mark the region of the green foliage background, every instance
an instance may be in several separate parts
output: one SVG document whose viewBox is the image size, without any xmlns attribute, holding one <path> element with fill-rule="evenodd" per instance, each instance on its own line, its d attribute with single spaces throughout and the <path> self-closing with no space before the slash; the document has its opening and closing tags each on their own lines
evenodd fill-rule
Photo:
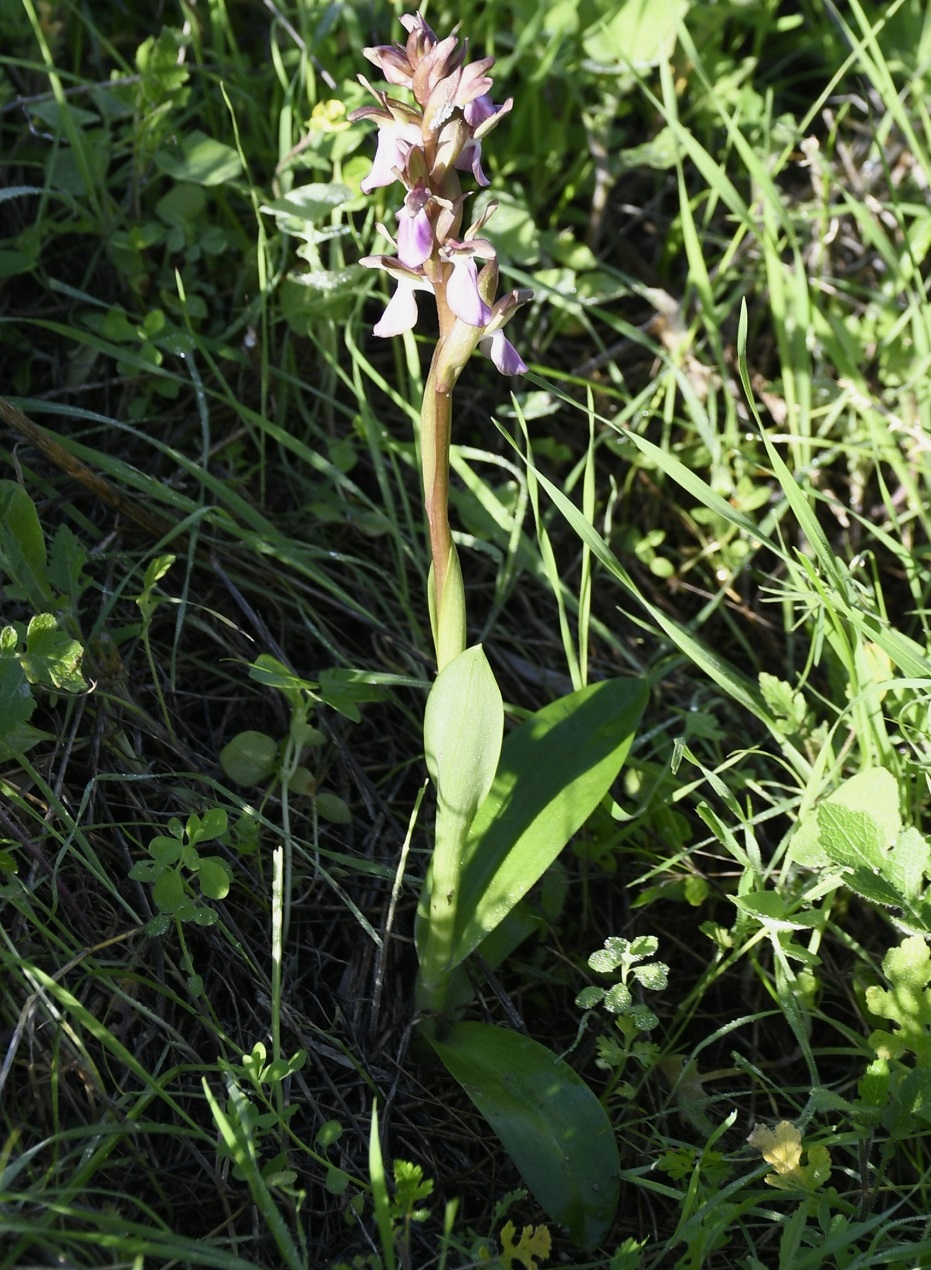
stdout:
<svg viewBox="0 0 931 1270">
<path fill-rule="evenodd" d="M 931 656 L 928 616 L 931 122 L 926 109 L 931 23 L 925 4 L 636 0 L 428 5 L 427 20 L 496 58 L 496 97 L 515 106 L 484 147 L 498 210 L 490 226 L 508 285 L 533 287 L 537 299 L 509 330 L 532 370 L 511 386 L 478 358 L 463 377 L 455 423 L 453 513 L 473 617 L 514 721 L 584 683 L 625 675 L 647 684 L 651 697 L 624 775 L 523 904 L 517 950 L 476 984 L 481 1013 L 550 1045 L 602 1095 L 620 1149 L 622 1206 L 609 1241 L 586 1261 L 520 1191 L 516 1172 L 465 1098 L 411 1044 L 414 910 L 430 850 L 420 721 L 432 669 L 415 430 L 431 327 L 392 343 L 370 335 L 384 297 L 360 261 L 393 223 L 392 191 L 359 194 L 375 142 L 345 115 L 364 102 L 362 47 L 398 37 L 395 5 L 210 1 L 161 9 L 14 0 L 0 18 L 0 1265 L 124 1265 L 303 1266 L 579 1264 L 618 1267 L 917 1266 L 931 1258 L 927 809 Z"/>
</svg>

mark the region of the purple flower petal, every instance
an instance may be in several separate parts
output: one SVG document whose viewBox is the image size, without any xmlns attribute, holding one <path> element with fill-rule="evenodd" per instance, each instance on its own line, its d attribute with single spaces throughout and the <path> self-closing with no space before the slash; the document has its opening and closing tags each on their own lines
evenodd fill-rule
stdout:
<svg viewBox="0 0 931 1270">
<path fill-rule="evenodd" d="M 528 368 L 514 347 L 500 329 L 479 339 L 478 347 L 486 356 L 490 357 L 499 372 L 509 376 L 525 373 Z"/>
<path fill-rule="evenodd" d="M 466 104 L 463 108 L 463 115 L 470 127 L 474 129 L 488 118 L 495 114 L 497 109 L 494 105 L 489 94 L 483 94 Z"/>
<path fill-rule="evenodd" d="M 380 320 L 373 328 L 373 335 L 385 338 L 400 334 L 415 327 L 418 317 L 418 310 L 415 292 L 419 288 L 405 279 L 399 279 L 394 295 L 388 303 Z"/>
<path fill-rule="evenodd" d="M 404 265 L 416 269 L 427 261 L 433 253 L 435 243 L 433 226 L 426 211 L 426 205 L 430 197 L 429 193 L 422 187 L 418 187 L 408 192 L 402 207 L 397 214 L 399 224 L 398 231 L 398 257 Z"/>
<path fill-rule="evenodd" d="M 403 169 L 409 146 L 420 143 L 423 137 L 420 130 L 415 124 L 404 124 L 381 119 L 379 123 L 376 154 L 369 175 L 359 184 L 363 192 L 370 193 L 376 188 L 392 184 L 397 178 L 394 169 Z"/>
<path fill-rule="evenodd" d="M 463 252 L 450 253 L 453 269 L 446 288 L 446 299 L 454 315 L 471 326 L 484 327 L 491 320 L 492 311 L 479 294 L 477 272 L 474 258 L 471 253 Z"/>
<path fill-rule="evenodd" d="M 480 186 L 487 187 L 491 184 L 485 175 L 481 165 L 482 142 L 471 138 L 466 143 L 455 162 L 454 166 L 457 170 L 466 171 L 471 170 L 473 177 Z"/>
</svg>

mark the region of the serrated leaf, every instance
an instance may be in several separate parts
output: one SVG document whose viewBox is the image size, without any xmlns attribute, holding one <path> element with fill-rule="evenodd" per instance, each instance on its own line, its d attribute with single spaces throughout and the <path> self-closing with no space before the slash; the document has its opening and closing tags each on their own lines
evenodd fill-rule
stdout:
<svg viewBox="0 0 931 1270">
<path fill-rule="evenodd" d="M 927 841 L 916 828 L 912 827 L 902 831 L 888 855 L 885 871 L 888 878 L 906 900 L 911 901 L 917 900 L 924 889 L 924 883 L 931 872 L 931 850 Z"/>
<path fill-rule="evenodd" d="M 30 620 L 26 635 L 26 647 L 20 658 L 24 670 L 31 683 L 37 683 L 68 691 L 80 691 L 86 689 L 86 684 L 79 668 L 83 653 L 80 643 L 57 629 L 57 620 L 52 613 L 39 613 Z"/>
<path fill-rule="evenodd" d="M 885 769 L 872 768 L 857 774 L 846 781 L 818 807 L 816 811 L 801 823 L 793 837 L 790 849 L 791 858 L 804 866 L 818 868 L 840 862 L 835 858 L 830 843 L 821 838 L 821 812 L 824 807 L 841 808 L 868 816 L 875 823 L 880 847 L 884 849 L 894 843 L 902 827 L 899 809 L 899 790 L 895 777 Z M 839 824 L 828 812 L 829 833 Z M 854 868 L 855 861 L 848 858 L 845 863 Z M 848 826 L 852 827 L 858 822 L 848 821 Z M 868 838 L 871 842 L 875 835 L 868 833 Z"/>
<path fill-rule="evenodd" d="M 551 1251 L 551 1238 L 549 1230 L 544 1226 L 536 1227 L 524 1226 L 518 1242 L 514 1243 L 515 1228 L 512 1221 L 508 1221 L 500 1233 L 503 1262 L 510 1267 L 517 1261 L 527 1270 L 538 1270 L 537 1257 L 548 1259 Z"/>
<path fill-rule="evenodd" d="M 892 987 L 888 990 L 873 985 L 866 989 L 866 1006 L 875 1015 L 892 1020 L 899 1025 L 892 1036 L 896 1050 L 907 1049 L 924 1061 L 931 1059 L 931 989 L 931 954 L 926 939 L 919 934 L 907 938 L 898 946 L 890 949 L 882 963 L 883 972 Z M 874 1045 L 875 1032 L 870 1038 L 870 1044 Z"/>
<path fill-rule="evenodd" d="M 796 731 L 805 723 L 806 707 L 803 695 L 793 689 L 792 685 L 765 672 L 759 674 L 759 686 L 764 699 L 776 718 L 782 718 L 792 730 Z"/>
<path fill-rule="evenodd" d="M 819 839 L 832 864 L 850 868 L 881 869 L 884 857 L 882 829 L 877 820 L 868 812 L 851 809 L 839 803 L 824 802 L 818 809 L 817 816 L 819 831 Z"/>
<path fill-rule="evenodd" d="M 87 551 L 84 545 L 75 535 L 67 524 L 63 523 L 58 526 L 51 543 L 48 561 L 48 577 L 52 586 L 63 595 L 73 595 L 79 588 L 82 572 L 87 560 Z"/>
<path fill-rule="evenodd" d="M 483 1023 L 456 1023 L 440 1040 L 427 1029 L 424 1033 L 442 1061 L 498 1135 L 532 1193 L 549 1217 L 567 1228 L 576 1245 L 591 1250 L 605 1238 L 613 1220 L 619 1196 L 619 1158 L 613 1130 L 603 1107 L 586 1083 L 555 1054 L 526 1036 Z"/>
</svg>

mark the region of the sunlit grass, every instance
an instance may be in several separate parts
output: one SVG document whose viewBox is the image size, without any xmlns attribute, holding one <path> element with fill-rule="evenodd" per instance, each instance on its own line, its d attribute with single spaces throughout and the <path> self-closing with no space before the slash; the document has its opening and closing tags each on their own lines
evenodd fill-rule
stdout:
<svg viewBox="0 0 931 1270">
<path fill-rule="evenodd" d="M 343 116 L 362 101 L 358 48 L 395 37 L 388 8 L 220 5 L 164 12 L 164 34 L 110 6 L 45 8 L 24 0 L 0 15 L 0 385 L 4 471 L 35 503 L 49 552 L 50 612 L 83 649 L 88 693 L 67 692 L 36 671 L 32 745 L 0 728 L 0 840 L 3 1013 L 0 1059 L 0 1264 L 255 1266 L 380 1264 L 367 1130 L 377 1100 L 385 1159 L 417 1162 L 437 1185 L 425 1223 L 394 1215 L 401 1264 L 469 1265 L 481 1246 L 501 1252 L 499 1203 L 519 1182 L 480 1123 L 410 1048 L 413 910 L 428 853 L 419 716 L 432 667 L 415 431 L 425 344 L 372 339 L 373 276 L 357 266 L 393 213 L 357 197 L 372 141 Z M 627 1266 L 916 1266 L 930 1255 L 926 1100 L 909 1122 L 856 1106 L 878 1026 L 864 998 L 902 934 L 891 909 L 794 860 L 793 835 L 850 776 L 879 766 L 895 777 L 904 824 L 921 830 L 929 801 L 929 399 L 927 23 L 916 5 L 802 5 L 798 24 L 775 3 L 686 5 L 665 46 L 629 68 L 618 6 L 430 5 L 427 19 L 442 32 L 459 20 L 515 105 L 492 150 L 503 277 L 537 292 L 517 334 L 532 373 L 509 395 L 481 364 L 468 367 L 457 407 L 452 509 L 473 618 L 515 718 L 586 681 L 626 673 L 654 688 L 626 779 L 548 877 L 532 915 L 542 934 L 505 964 L 500 985 L 531 1034 L 562 1051 L 608 1099 L 622 1153 L 625 1209 L 599 1267 L 629 1238 Z M 297 755 L 310 774 L 304 784 L 236 786 L 218 760 L 233 735 L 253 729 L 295 758 L 292 705 L 249 672 L 270 653 L 306 684 L 351 667 L 365 686 L 358 723 L 324 700 L 307 718 L 323 737 Z M 587 958 L 608 936 L 658 935 L 670 986 L 649 998 L 660 1025 L 611 1070 L 603 1046 L 618 1035 L 606 1015 L 577 1038 Z M 131 871 L 169 820 L 223 808 L 230 830 L 211 845 L 233 877 L 211 925 L 168 917 Z M 787 1120 L 831 1153 L 832 1176 L 814 1195 L 775 1190 L 746 1139 L 754 1124 Z M 27 624 L 36 611 L 6 537 L 0 563 L 2 625 Z M 303 219 L 280 202 L 312 184 L 337 192 L 307 202 Z M 206 178 L 184 147 L 197 132 L 213 144 Z M 323 790 L 352 809 L 348 825 L 321 815 Z M 542 1220 L 528 1200 L 511 1200 L 515 1226 Z M 283 1066 L 254 1079 L 256 1043 Z M 146 570 L 166 554 L 175 559 L 146 593 Z M 482 1003 L 498 1019 L 503 1007 L 482 982 Z"/>
</svg>

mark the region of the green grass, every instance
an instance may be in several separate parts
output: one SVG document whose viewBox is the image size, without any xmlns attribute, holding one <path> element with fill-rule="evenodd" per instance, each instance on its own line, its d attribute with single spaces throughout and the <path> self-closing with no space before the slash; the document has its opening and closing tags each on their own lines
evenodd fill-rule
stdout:
<svg viewBox="0 0 931 1270">
<path fill-rule="evenodd" d="M 0 16 L 0 398 L 4 522 L 0 533 L 0 735 L 0 1265 L 282 1267 L 516 1265 L 503 1228 L 545 1224 L 500 1145 L 453 1084 L 412 1041 L 414 909 L 431 847 L 421 717 L 433 669 L 415 430 L 430 334 L 376 341 L 380 280 L 357 264 L 392 221 L 392 193 L 360 196 L 374 138 L 344 115 L 364 102 L 362 46 L 398 38 L 390 5 L 169 5 L 154 28 L 119 5 L 19 2 Z M 509 331 L 532 370 L 513 390 L 480 358 L 467 368 L 456 399 L 452 505 L 475 640 L 482 639 L 513 719 L 590 680 L 626 674 L 649 682 L 652 697 L 622 780 L 530 898 L 537 931 L 490 979 L 477 967 L 478 1016 L 514 1025 L 563 1054 L 604 1099 L 621 1147 L 623 1204 L 609 1243 L 586 1259 L 553 1227 L 553 1262 L 603 1267 L 911 1267 L 931 1263 L 929 909 L 923 841 L 931 766 L 929 605 L 931 124 L 926 107 L 931 24 L 920 3 L 671 3 L 638 27 L 635 2 L 429 6 L 438 33 L 460 21 L 476 55 L 496 55 L 496 97 L 515 106 L 485 145 L 503 279 L 537 294 Z M 658 1022 L 575 1005 L 584 986 L 612 984 L 586 964 L 609 937 L 656 936 L 669 983 L 633 996 Z M 780 1187 L 749 1135 L 786 1120 L 800 1130 L 803 1156 Z M 239 784 L 219 755 L 243 731 L 271 737 L 268 761 Z"/>
</svg>

